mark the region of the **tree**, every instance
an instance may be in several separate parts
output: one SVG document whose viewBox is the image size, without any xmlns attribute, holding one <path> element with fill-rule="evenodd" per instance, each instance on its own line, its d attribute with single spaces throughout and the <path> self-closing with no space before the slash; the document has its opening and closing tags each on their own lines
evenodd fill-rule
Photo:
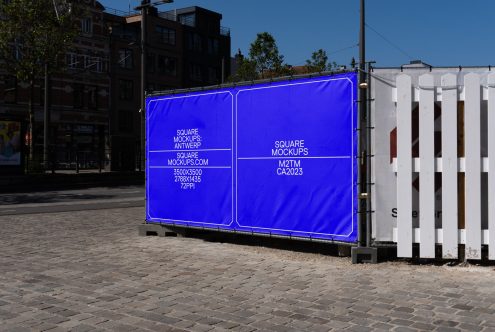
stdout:
<svg viewBox="0 0 495 332">
<path fill-rule="evenodd" d="M 322 49 L 320 49 L 312 53 L 311 59 L 307 60 L 306 61 L 306 69 L 308 73 L 321 72 L 328 71 L 326 70 L 331 70 L 337 66 L 336 62 L 328 63 L 328 57 L 326 53 L 327 52 Z"/>
<path fill-rule="evenodd" d="M 45 66 L 53 73 L 59 66 L 61 58 L 66 53 L 78 31 L 75 25 L 76 8 L 64 0 L 10 0 L 12 1 L 0 1 L 0 64 L 6 72 L 16 77 L 18 81 L 29 83 L 29 96 L 28 109 L 29 119 L 30 157 L 33 158 L 33 145 L 34 110 L 33 105 L 35 80 L 44 74 Z"/>
<path fill-rule="evenodd" d="M 253 60 L 247 59 L 242 58 L 239 65 L 237 72 L 234 78 L 234 81 L 252 81 L 258 79 L 258 74 L 256 70 L 256 64 Z"/>
<path fill-rule="evenodd" d="M 257 73 L 260 74 L 261 78 L 265 78 L 265 74 L 268 73 L 272 76 L 278 76 L 277 74 L 283 69 L 283 56 L 279 54 L 279 51 L 273 36 L 267 32 L 262 33 L 258 33 L 255 41 L 251 44 L 249 54 L 250 60 L 254 62 Z"/>
</svg>

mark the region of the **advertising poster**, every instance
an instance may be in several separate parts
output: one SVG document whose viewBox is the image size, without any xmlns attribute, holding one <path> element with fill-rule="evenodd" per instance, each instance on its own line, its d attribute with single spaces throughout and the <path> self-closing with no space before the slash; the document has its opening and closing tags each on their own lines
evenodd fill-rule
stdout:
<svg viewBox="0 0 495 332">
<path fill-rule="evenodd" d="M 0 120 L 0 166 L 6 166 L 4 165 L 15 166 L 21 166 L 21 123 L 16 121 L 10 121 Z"/>
<path fill-rule="evenodd" d="M 146 186 L 147 194 L 146 221 L 151 222 L 187 226 L 320 239 L 352 243 L 357 240 L 357 137 L 356 72 L 344 74 L 259 84 L 175 95 L 152 96 L 147 99 L 147 179 Z"/>
</svg>

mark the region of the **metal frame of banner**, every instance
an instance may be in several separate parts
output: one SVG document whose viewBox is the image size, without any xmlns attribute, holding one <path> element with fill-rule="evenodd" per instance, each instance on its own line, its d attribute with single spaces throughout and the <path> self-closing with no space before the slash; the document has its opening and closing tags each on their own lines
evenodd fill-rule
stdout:
<svg viewBox="0 0 495 332">
<path fill-rule="evenodd" d="M 370 227 L 360 227 L 361 219 L 366 223 L 369 208 L 365 206 L 364 208 L 358 207 L 357 211 L 358 219 L 358 237 L 356 242 L 347 242 L 329 239 L 324 239 L 312 237 L 307 237 L 256 232 L 243 231 L 201 226 L 202 227 L 180 224 L 166 224 L 154 221 L 145 220 L 140 226 L 140 234 L 146 235 L 146 226 L 150 226 L 150 232 L 155 233 L 154 227 L 159 226 L 163 228 L 163 234 L 170 232 L 174 233 L 174 230 L 184 229 L 185 230 L 189 229 L 211 231 L 222 233 L 245 235 L 250 235 L 268 238 L 293 240 L 305 242 L 324 243 L 339 245 L 350 247 L 354 250 L 360 248 L 360 250 L 367 249 L 362 244 L 361 238 L 364 236 L 364 241 L 371 238 L 371 231 Z M 237 87 L 243 87 L 258 84 L 266 84 L 299 79 L 316 78 L 326 76 L 330 76 L 355 72 L 359 74 L 360 71 L 358 67 L 350 69 L 344 69 L 336 71 L 326 71 L 315 73 L 285 76 L 273 78 L 249 81 L 233 82 L 201 87 L 155 91 L 146 94 L 146 98 L 156 96 L 162 96 L 192 93 Z M 367 129 L 367 125 L 362 126 L 360 111 L 361 106 L 358 109 L 358 121 L 356 131 L 358 131 L 358 155 L 355 157 L 360 161 L 363 157 L 362 153 L 363 147 L 361 144 L 361 136 L 367 136 L 362 129 Z M 362 192 L 360 187 L 363 182 L 366 188 L 367 179 L 364 172 L 358 166 L 358 183 L 355 184 L 358 188 L 358 202 L 360 206 L 361 200 L 359 196 Z M 355 102 L 359 104 L 359 85 L 360 81 L 358 84 L 358 95 Z M 364 151 L 366 151 L 368 139 L 365 137 Z M 145 197 L 145 203 L 147 204 L 147 197 Z M 368 262 L 365 260 L 359 260 L 363 262 Z M 368 158 L 365 154 L 364 158 Z"/>
<path fill-rule="evenodd" d="M 295 75 L 285 76 L 273 78 L 256 80 L 250 81 L 232 82 L 215 85 L 206 86 L 202 87 L 188 88 L 178 89 L 171 89 L 160 91 L 153 91 L 152 93 L 148 93 L 146 97 L 160 96 L 177 94 L 190 93 L 213 90 L 228 88 L 247 86 L 258 84 L 270 83 L 274 83 L 284 81 L 289 81 L 297 79 L 314 78 L 325 76 L 328 76 L 356 72 L 356 69 L 344 69 L 337 71 L 325 71 L 316 73 Z"/>
</svg>

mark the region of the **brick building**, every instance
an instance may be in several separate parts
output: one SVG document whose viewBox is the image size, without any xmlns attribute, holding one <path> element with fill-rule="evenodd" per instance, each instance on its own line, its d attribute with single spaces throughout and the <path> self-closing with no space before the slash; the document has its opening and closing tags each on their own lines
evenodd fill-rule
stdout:
<svg viewBox="0 0 495 332">
<path fill-rule="evenodd" d="M 73 47 L 66 57 L 65 65 L 67 69 L 61 74 L 53 75 L 49 81 L 50 144 L 51 156 L 56 160 L 58 167 L 75 167 L 76 159 L 80 167 L 95 168 L 101 163 L 113 170 L 134 170 L 139 167 L 141 128 L 140 97 L 141 13 L 126 13 L 105 8 L 96 0 L 83 0 L 88 7 L 87 15 L 80 20 L 81 33 L 74 41 Z M 220 25 L 222 15 L 199 7 L 192 7 L 160 13 L 152 6 L 147 17 L 147 92 L 218 84 L 230 74 L 230 31 Z M 27 86 L 8 75 L 0 75 L 0 119 L 14 116 L 27 121 Z M 38 151 L 42 152 L 43 136 L 43 77 L 35 85 L 35 143 Z"/>
<path fill-rule="evenodd" d="M 48 97 L 50 120 L 49 130 L 51 159 L 57 160 L 59 168 L 75 167 L 75 161 L 78 160 L 82 167 L 97 167 L 96 162 L 103 158 L 103 153 L 108 145 L 107 137 L 108 129 L 109 100 L 108 79 L 108 53 L 109 49 L 103 13 L 105 8 L 97 1 L 86 1 L 85 17 L 80 18 L 81 33 L 73 42 L 73 48 L 65 55 L 65 70 L 49 76 L 49 86 Z M 0 77 L 0 119 L 18 119 L 27 124 L 28 116 L 29 85 L 24 82 L 18 82 L 15 77 L 3 72 Z M 37 159 L 41 160 L 43 148 L 43 135 L 44 77 L 40 77 L 35 81 L 34 94 L 34 114 L 35 118 L 33 142 L 37 153 Z"/>
</svg>

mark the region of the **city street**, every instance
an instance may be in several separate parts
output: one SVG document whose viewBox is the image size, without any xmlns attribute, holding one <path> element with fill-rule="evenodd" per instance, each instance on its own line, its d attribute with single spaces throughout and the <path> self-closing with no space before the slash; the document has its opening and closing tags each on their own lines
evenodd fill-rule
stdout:
<svg viewBox="0 0 495 332">
<path fill-rule="evenodd" d="M 495 331 L 495 294 L 493 266 L 453 266 L 413 265 L 407 262 L 388 262 L 375 265 L 351 265 L 350 259 L 247 245 L 207 241 L 196 238 L 138 236 L 137 226 L 144 219 L 144 208 L 118 205 L 118 201 L 137 202 L 139 188 L 89 189 L 85 191 L 2 196 L 0 244 L 0 331 L 210 331 L 313 331 L 346 330 L 355 331 L 384 330 Z M 34 209 L 41 209 L 41 204 L 48 204 L 54 210 L 71 205 L 73 211 L 36 214 Z M 23 201 L 29 214 L 6 215 L 6 208 L 24 210 Z M 81 203 L 87 200 L 98 210 L 85 209 L 91 205 Z M 115 207 L 106 210 L 102 204 Z"/>
<path fill-rule="evenodd" d="M 73 190 L 49 191 L 22 193 L 2 194 L 0 197 L 0 216 L 5 215 L 56 212 L 103 209 L 121 207 L 131 207 L 144 206 L 144 186 L 123 186 L 121 187 L 102 187 Z"/>
</svg>

